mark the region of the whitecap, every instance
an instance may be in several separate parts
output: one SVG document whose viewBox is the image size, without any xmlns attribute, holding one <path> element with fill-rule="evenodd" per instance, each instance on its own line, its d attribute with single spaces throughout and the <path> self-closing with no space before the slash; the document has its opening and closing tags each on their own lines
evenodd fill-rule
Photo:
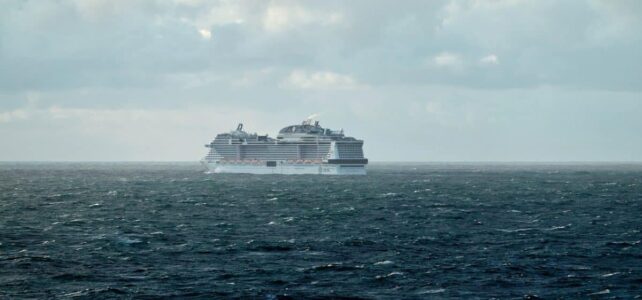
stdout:
<svg viewBox="0 0 642 300">
<path fill-rule="evenodd" d="M 106 234 L 99 234 L 95 235 L 92 235 L 90 238 L 93 240 L 99 240 L 104 239 L 106 238 Z"/>
<path fill-rule="evenodd" d="M 620 272 L 613 272 L 615 273 L 610 273 L 602 275 L 601 277 L 609 277 L 620 274 Z"/>
<path fill-rule="evenodd" d="M 272 198 L 266 200 L 268 201 L 274 201 L 278 200 L 278 197 L 274 197 Z"/>
<path fill-rule="evenodd" d="M 446 289 L 440 288 L 438 289 L 434 289 L 421 291 L 416 294 L 433 294 L 442 293 L 446 291 Z"/>
<path fill-rule="evenodd" d="M 272 221 L 271 221 L 267 224 L 269 225 L 273 225 L 278 224 L 276 222 Z"/>
<path fill-rule="evenodd" d="M 610 292 L 610 290 L 609 289 L 605 289 L 605 290 L 589 294 L 588 294 L 589 296 L 596 295 L 602 295 L 609 294 Z"/>
<path fill-rule="evenodd" d="M 142 242 L 142 240 L 134 238 L 124 237 L 119 237 L 118 240 L 119 242 L 130 245 L 133 244 L 143 243 Z"/>
<path fill-rule="evenodd" d="M 89 289 L 85 289 L 85 290 L 78 291 L 64 294 L 61 296 L 66 297 L 77 297 L 85 295 L 88 293 Z"/>
<path fill-rule="evenodd" d="M 395 263 L 389 260 L 384 260 L 386 261 L 380 261 L 373 264 L 376 265 L 388 265 L 393 264 Z"/>
<path fill-rule="evenodd" d="M 516 229 L 495 229 L 498 231 L 508 233 L 512 233 L 528 231 L 535 230 L 534 228 L 520 228 Z"/>
<path fill-rule="evenodd" d="M 550 228 L 544 230 L 548 231 L 552 231 L 556 230 L 565 229 L 571 226 L 571 224 L 568 224 L 564 226 L 554 226 Z"/>
</svg>

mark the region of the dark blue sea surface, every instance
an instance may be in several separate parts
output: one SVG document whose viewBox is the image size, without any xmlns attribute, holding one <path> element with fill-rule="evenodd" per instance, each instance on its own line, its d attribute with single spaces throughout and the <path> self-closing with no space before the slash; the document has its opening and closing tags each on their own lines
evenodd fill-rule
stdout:
<svg viewBox="0 0 642 300">
<path fill-rule="evenodd" d="M 0 298 L 183 298 L 298 299 L 302 298 L 395 299 L 466 298 L 640 298 L 642 294 L 642 165 L 414 164 L 372 164 L 366 177 L 205 174 L 198 163 L 0 163 Z"/>
</svg>

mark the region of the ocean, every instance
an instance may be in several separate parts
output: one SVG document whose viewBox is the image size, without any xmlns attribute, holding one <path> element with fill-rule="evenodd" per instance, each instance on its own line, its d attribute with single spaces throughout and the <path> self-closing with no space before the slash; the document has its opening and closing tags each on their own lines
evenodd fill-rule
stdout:
<svg viewBox="0 0 642 300">
<path fill-rule="evenodd" d="M 225 299 L 472 299 L 603 298 L 628 299 L 642 297 L 642 164 L 450 164 L 374 163 L 368 166 L 368 176 L 260 175 L 208 174 L 196 163 L 0 163 L 0 299 L 105 299 L 118 298 L 151 299 L 168 298 Z"/>
</svg>

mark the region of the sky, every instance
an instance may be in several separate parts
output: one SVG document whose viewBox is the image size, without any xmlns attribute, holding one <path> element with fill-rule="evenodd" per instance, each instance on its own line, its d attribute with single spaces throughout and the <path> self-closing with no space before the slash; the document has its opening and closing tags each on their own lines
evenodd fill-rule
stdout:
<svg viewBox="0 0 642 300">
<path fill-rule="evenodd" d="M 344 129 L 346 134 L 365 140 L 364 153 L 372 161 L 522 161 L 526 162 L 583 161 L 642 161 L 642 0 L 558 0 L 346 1 L 226 1 L 174 0 L 155 1 L 101 0 L 0 0 L 0 161 L 197 161 L 207 153 L 204 147 L 218 133 L 232 130 L 242 121 L 248 131 L 274 136 L 282 127 L 299 123 L 313 113 L 324 127 Z"/>
</svg>

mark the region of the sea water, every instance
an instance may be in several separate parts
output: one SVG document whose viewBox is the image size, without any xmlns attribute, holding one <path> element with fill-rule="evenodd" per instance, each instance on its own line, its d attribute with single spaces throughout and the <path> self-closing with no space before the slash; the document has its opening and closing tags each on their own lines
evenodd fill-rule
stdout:
<svg viewBox="0 0 642 300">
<path fill-rule="evenodd" d="M 366 176 L 270 175 L 207 174 L 195 163 L 0 163 L 0 298 L 196 298 L 289 299 L 312 298 L 385 299 L 468 298 L 639 298 L 642 294 L 642 166 L 622 164 L 569 165 L 565 164 L 370 164 Z"/>
</svg>

